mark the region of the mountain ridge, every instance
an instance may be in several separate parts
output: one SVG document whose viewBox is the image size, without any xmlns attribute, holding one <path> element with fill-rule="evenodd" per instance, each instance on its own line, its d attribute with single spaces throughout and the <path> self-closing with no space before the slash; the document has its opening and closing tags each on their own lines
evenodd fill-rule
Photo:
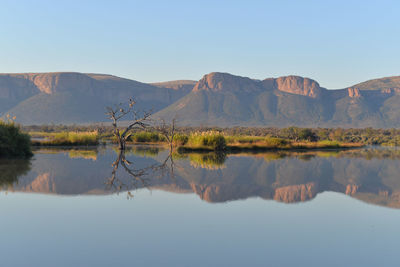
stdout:
<svg viewBox="0 0 400 267">
<path fill-rule="evenodd" d="M 0 115 L 10 114 L 17 117 L 17 122 L 24 124 L 77 123 L 87 123 L 107 121 L 104 114 L 105 107 L 125 101 L 134 96 L 137 100 L 139 109 L 153 109 L 155 118 L 171 119 L 177 117 L 181 125 L 238 126 L 273 126 L 282 127 L 292 125 L 312 127 L 400 127 L 400 75 L 370 80 L 341 89 L 329 90 L 320 86 L 318 82 L 310 78 L 292 75 L 260 80 L 221 72 L 214 72 L 204 75 L 199 81 L 181 80 L 153 83 L 144 83 L 107 74 L 68 72 L 54 72 L 52 73 L 22 73 L 0 74 Z"/>
<path fill-rule="evenodd" d="M 105 74 L 89 74 L 73 72 L 56 72 L 53 73 L 0 74 L 0 113 L 13 115 L 17 117 L 17 122 L 24 124 L 74 123 L 85 123 L 106 121 L 105 112 L 105 107 L 114 105 L 133 97 L 137 99 L 139 109 L 153 109 L 157 111 L 167 106 L 186 94 L 185 90 L 165 88 Z"/>
<path fill-rule="evenodd" d="M 329 90 L 320 86 L 315 80 L 294 75 L 256 80 L 224 73 L 211 73 L 206 75 L 198 82 L 191 93 L 154 115 L 169 120 L 174 117 L 178 118 L 183 125 L 236 126 L 271 126 L 284 127 L 292 125 L 308 127 L 400 127 L 399 113 L 400 109 L 400 80 L 397 76 L 381 79 L 380 84 L 386 85 L 381 88 L 376 86 L 378 80 L 372 80 L 375 87 L 371 90 L 366 90 L 366 85 L 361 83 L 354 86 L 336 90 Z"/>
</svg>

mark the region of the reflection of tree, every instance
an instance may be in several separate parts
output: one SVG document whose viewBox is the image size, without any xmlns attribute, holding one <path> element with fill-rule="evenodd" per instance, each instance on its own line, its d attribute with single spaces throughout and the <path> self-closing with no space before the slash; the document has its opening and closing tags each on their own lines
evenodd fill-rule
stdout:
<svg viewBox="0 0 400 267">
<path fill-rule="evenodd" d="M 128 198 L 134 197 L 131 191 L 139 188 L 148 187 L 152 185 L 152 179 L 165 177 L 167 174 L 173 176 L 174 166 L 174 161 L 170 152 L 163 162 L 154 164 L 147 166 L 139 168 L 134 168 L 133 163 L 126 159 L 125 150 L 120 150 L 117 158 L 112 164 L 113 169 L 111 177 L 105 182 L 109 190 L 112 190 L 116 192 L 127 191 L 128 193 Z M 118 177 L 117 172 L 121 165 L 126 174 L 128 174 L 128 178 L 124 179 Z"/>
<path fill-rule="evenodd" d="M 30 160 L 24 159 L 13 159 L 15 160 L 7 159 L 3 159 L 1 160 L 0 161 L 0 188 L 2 189 L 6 189 L 8 188 L 18 181 L 18 177 L 22 175 L 24 175 L 30 170 L 31 164 Z"/>
</svg>

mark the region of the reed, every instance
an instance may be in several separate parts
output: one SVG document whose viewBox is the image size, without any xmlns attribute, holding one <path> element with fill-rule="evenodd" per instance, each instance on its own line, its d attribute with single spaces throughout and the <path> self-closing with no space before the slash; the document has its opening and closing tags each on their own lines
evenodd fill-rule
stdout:
<svg viewBox="0 0 400 267">
<path fill-rule="evenodd" d="M 217 132 L 213 131 L 209 131 L 207 132 L 196 132 L 189 135 L 188 138 L 187 144 L 184 146 L 186 147 L 194 149 L 202 150 L 207 150 L 222 151 L 226 149 L 226 141 L 225 137 L 221 134 Z"/>
<path fill-rule="evenodd" d="M 44 140 L 36 140 L 32 142 L 33 145 L 38 146 L 95 146 L 99 144 L 99 135 L 97 131 L 91 132 L 69 132 L 49 133 L 46 135 L 42 135 L 42 137 L 48 138 Z"/>
</svg>

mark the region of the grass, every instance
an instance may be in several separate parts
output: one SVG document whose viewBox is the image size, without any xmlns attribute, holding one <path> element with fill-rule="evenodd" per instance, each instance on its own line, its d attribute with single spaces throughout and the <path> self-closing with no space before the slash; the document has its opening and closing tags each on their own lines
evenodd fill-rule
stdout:
<svg viewBox="0 0 400 267">
<path fill-rule="evenodd" d="M 32 145 L 37 146 L 95 146 L 99 144 L 99 136 L 97 130 L 92 132 L 68 132 L 50 133 L 46 133 L 42 135 L 38 135 L 38 133 L 33 133 L 35 134 L 30 133 L 34 138 L 39 136 L 45 138 L 42 140 L 36 140 L 32 141 Z"/>
<path fill-rule="evenodd" d="M 198 131 L 185 134 L 179 133 L 174 136 L 174 145 L 180 151 L 225 151 L 229 152 L 242 151 L 258 151 L 281 150 L 308 149 L 338 149 L 362 147 L 363 143 L 331 141 L 327 140 L 319 141 L 296 141 L 286 138 L 282 138 L 267 136 L 235 135 L 225 135 L 217 131 Z M 106 140 L 104 135 L 100 135 L 96 132 L 65 132 L 55 133 L 31 132 L 32 137 L 44 139 L 42 140 L 33 140 L 33 145 L 60 146 L 98 145 L 100 139 L 104 141 Z M 133 133 L 127 141 L 134 144 L 166 144 L 166 140 L 164 136 L 154 131 L 142 131 Z"/>
<path fill-rule="evenodd" d="M 130 136 L 128 140 L 129 141 L 136 143 L 154 143 L 165 142 L 165 138 L 161 135 L 159 133 L 153 132 L 139 131 L 141 132 L 137 132 Z"/>
<path fill-rule="evenodd" d="M 187 143 L 179 148 L 184 151 L 226 151 L 230 152 L 241 151 L 253 151 L 284 150 L 307 149 L 341 149 L 362 147 L 364 145 L 360 143 L 348 143 L 326 140 L 314 142 L 310 141 L 295 141 L 287 139 L 272 137 L 248 136 L 224 136 L 221 134 L 213 132 L 209 132 L 207 133 L 199 133 L 190 135 Z M 217 142 L 220 145 L 216 145 Z"/>
<path fill-rule="evenodd" d="M 226 142 L 228 144 L 251 144 L 259 142 L 264 140 L 265 138 L 266 137 L 254 136 L 244 136 L 238 135 L 240 136 L 225 136 Z"/>
<path fill-rule="evenodd" d="M 178 146 L 180 151 L 226 151 L 230 152 L 241 151 L 253 151 L 284 150 L 307 149 L 338 149 L 363 147 L 363 144 L 359 143 L 348 143 L 326 140 L 314 142 L 310 141 L 295 141 L 287 139 L 272 137 L 248 136 L 225 136 L 217 132 L 209 131 L 210 132 L 193 133 L 188 136 L 188 141 L 182 145 Z"/>
<path fill-rule="evenodd" d="M 20 128 L 14 122 L 10 121 L 6 122 L 0 120 L 0 158 L 28 158 L 32 156 L 30 136 L 21 132 Z"/>
<path fill-rule="evenodd" d="M 187 141 L 184 145 L 180 146 L 181 151 L 182 150 L 187 150 L 208 151 L 222 151 L 226 150 L 227 144 L 226 146 L 226 141 L 225 137 L 221 134 L 217 132 L 211 131 L 207 131 L 209 132 L 198 132 L 192 133 L 188 136 Z"/>
</svg>

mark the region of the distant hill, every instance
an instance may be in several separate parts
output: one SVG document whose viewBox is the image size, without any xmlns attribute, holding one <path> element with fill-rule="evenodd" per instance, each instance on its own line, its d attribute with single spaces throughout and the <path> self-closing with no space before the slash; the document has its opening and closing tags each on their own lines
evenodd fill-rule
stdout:
<svg viewBox="0 0 400 267">
<path fill-rule="evenodd" d="M 400 127 L 400 76 L 382 78 L 368 81 L 341 90 L 327 90 L 311 79 L 297 76 L 289 76 L 259 80 L 222 73 L 211 73 L 206 75 L 199 81 L 181 80 L 149 84 L 104 74 L 63 73 L 53 73 L 0 74 L 0 117 L 9 114 L 16 117 L 18 122 L 26 125 L 37 124 L 64 123 L 64 124 L 102 122 L 107 120 L 104 114 L 106 106 L 111 106 L 133 97 L 137 99 L 139 109 L 154 110 L 154 117 L 167 119 L 178 118 L 180 125 L 237 126 L 275 126 L 282 127 L 292 125 L 312 127 L 382 127 L 387 128 Z"/>
<path fill-rule="evenodd" d="M 176 116 L 182 125 L 239 126 L 287 126 L 292 125 L 312 127 L 400 127 L 400 77 L 392 77 L 374 80 L 363 83 L 347 88 L 339 90 L 328 90 L 322 87 L 312 79 L 295 76 L 290 76 L 260 80 L 256 80 L 245 77 L 236 76 L 226 73 L 211 73 L 206 75 L 197 83 L 192 91 L 181 99 L 154 115 L 168 120 Z"/>
<path fill-rule="evenodd" d="M 395 88 L 399 89 L 400 87 L 400 76 L 392 76 L 394 77 L 389 77 L 377 79 L 375 79 L 364 82 L 358 84 L 353 86 L 353 87 L 357 88 L 361 90 L 378 90 Z"/>
<path fill-rule="evenodd" d="M 174 81 L 171 81 L 155 83 L 151 83 L 151 85 L 158 86 L 156 87 L 168 88 L 180 91 L 185 93 L 186 94 L 190 92 L 194 87 L 196 85 L 197 81 L 189 80 L 178 80 Z"/>
<path fill-rule="evenodd" d="M 144 109 L 157 111 L 167 106 L 186 94 L 187 89 L 178 87 L 176 89 L 156 86 L 114 76 L 98 74 L 68 73 L 31 73 L 27 74 L 0 74 L 0 113 L 16 116 L 18 122 L 25 124 L 72 123 L 85 123 L 106 121 L 105 112 L 105 106 L 111 106 L 125 101 L 134 96 L 137 100 L 139 109 Z"/>
</svg>

